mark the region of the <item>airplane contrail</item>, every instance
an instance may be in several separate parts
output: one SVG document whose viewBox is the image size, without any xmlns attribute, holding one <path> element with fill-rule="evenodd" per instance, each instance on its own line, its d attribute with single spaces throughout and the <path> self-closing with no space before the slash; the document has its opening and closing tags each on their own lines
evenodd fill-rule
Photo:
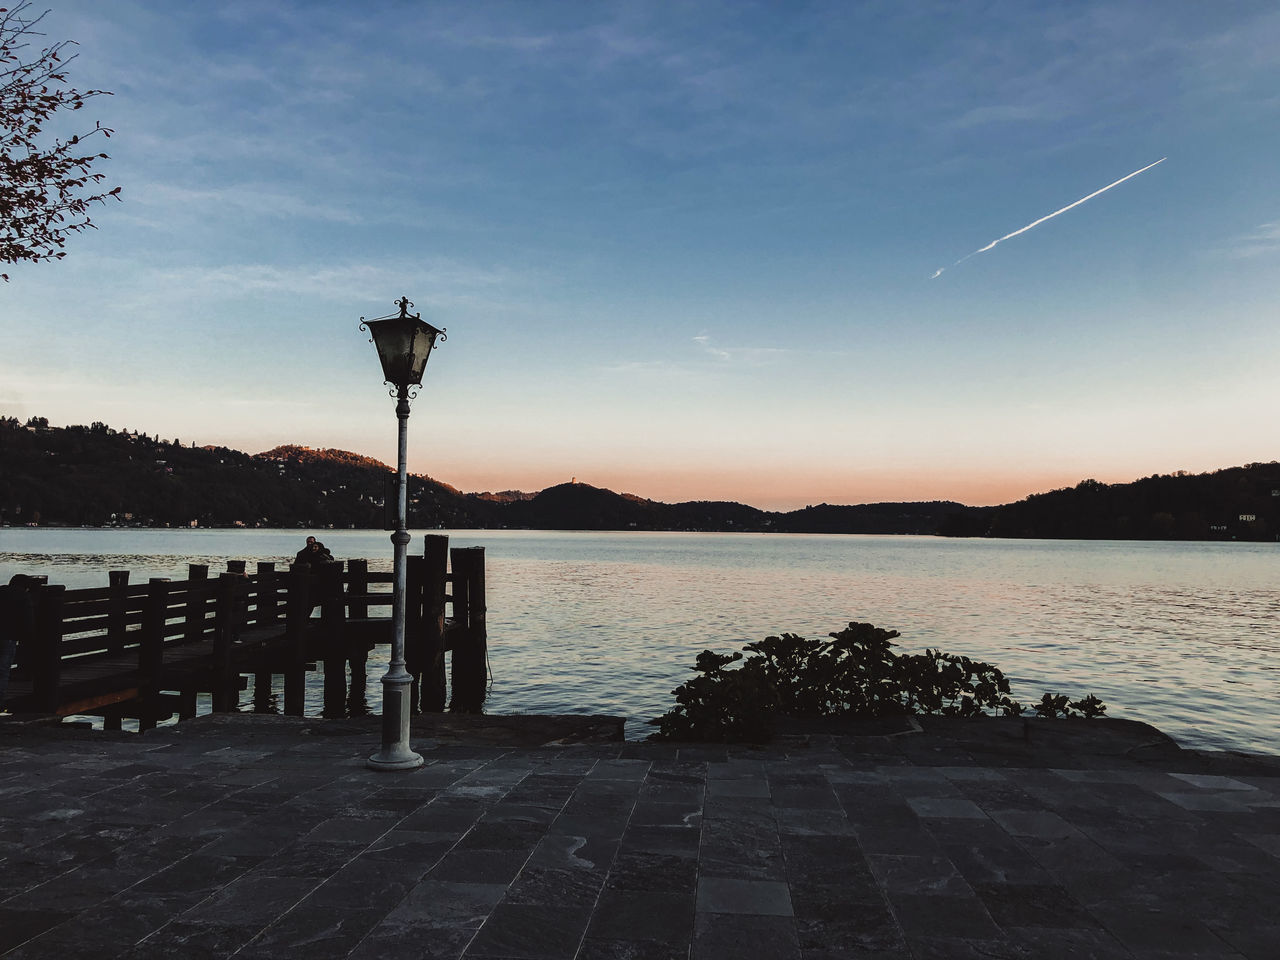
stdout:
<svg viewBox="0 0 1280 960">
<path fill-rule="evenodd" d="M 1022 234 L 1043 223 L 1068 211 L 1142 173 L 1163 162 L 1167 156 L 1129 174 L 1098 190 L 1056 211 L 1038 219 L 1027 225 L 995 240 L 956 261 L 952 266 L 957 266 L 973 256 L 990 250 L 1003 241 Z M 943 273 L 946 268 L 939 268 L 929 279 L 935 279 Z"/>
</svg>

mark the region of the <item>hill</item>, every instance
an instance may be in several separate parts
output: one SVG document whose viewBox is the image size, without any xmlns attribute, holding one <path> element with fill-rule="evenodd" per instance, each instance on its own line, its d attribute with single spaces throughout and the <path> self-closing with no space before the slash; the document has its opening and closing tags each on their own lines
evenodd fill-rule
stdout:
<svg viewBox="0 0 1280 960">
<path fill-rule="evenodd" d="M 778 529 L 787 532 L 812 533 L 932 534 L 936 534 L 945 522 L 954 515 L 968 516 L 977 509 L 949 501 L 914 503 L 882 503 L 848 506 L 821 504 L 783 515 L 779 521 Z"/>
<path fill-rule="evenodd" d="M 1033 495 L 1018 502 L 959 517 L 939 532 L 1012 538 L 1234 540 L 1275 540 L 1280 532 L 1280 463 L 1256 463 L 1193 475 L 1185 472 L 1151 476 L 1124 484 L 1105 484 L 1089 478 L 1072 487 Z"/>
<path fill-rule="evenodd" d="M 285 446 L 253 456 L 221 446 L 192 447 L 134 431 L 117 431 L 101 423 L 56 429 L 39 417 L 22 424 L 12 418 L 0 418 L 0 523 L 60 525 L 209 526 L 318 526 L 382 528 L 389 488 L 394 496 L 394 472 L 381 462 L 344 451 Z M 418 526 L 483 526 L 492 522 L 484 504 L 428 477 L 414 476 L 409 482 L 410 522 Z"/>
<path fill-rule="evenodd" d="M 1280 464 L 1269 462 L 1229 468 L 1211 473 L 1156 475 L 1126 484 L 1105 484 L 1092 480 L 997 507 L 971 507 L 951 501 L 811 506 L 791 512 L 769 512 L 735 502 L 697 501 L 668 504 L 572 481 L 535 492 L 466 493 L 430 477 L 411 475 L 408 489 L 409 527 L 713 531 L 949 535 L 1017 538 L 1273 540 L 1280 531 Z M 0 524 L 79 525 L 325 527 L 388 528 L 393 525 L 395 471 L 378 460 L 342 450 L 285 445 L 253 455 L 218 446 L 195 447 L 105 425 L 53 427 L 41 417 L 26 421 L 0 417 Z"/>
</svg>

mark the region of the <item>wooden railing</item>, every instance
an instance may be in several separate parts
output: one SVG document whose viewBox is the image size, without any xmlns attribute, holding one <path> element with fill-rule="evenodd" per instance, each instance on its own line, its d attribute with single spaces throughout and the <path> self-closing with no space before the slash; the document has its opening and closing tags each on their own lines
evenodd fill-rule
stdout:
<svg viewBox="0 0 1280 960">
<path fill-rule="evenodd" d="M 13 712 L 102 715 L 106 727 L 119 728 L 123 719 L 136 718 L 142 731 L 174 715 L 194 716 L 199 693 L 209 693 L 213 712 L 235 711 L 251 674 L 257 691 L 270 688 L 272 676 L 283 675 L 284 713 L 302 715 L 308 674 L 323 662 L 324 715 L 343 715 L 348 699 L 347 670 L 363 692 L 368 651 L 391 640 L 392 573 L 371 573 L 365 559 L 283 570 L 262 561 L 250 575 L 243 561 L 229 561 L 227 571 L 212 579 L 206 566 L 191 564 L 186 581 L 153 580 L 144 584 L 130 583 L 129 571 L 110 571 L 108 587 L 70 590 L 55 584 L 33 588 L 34 630 L 20 637 L 6 704 Z M 485 700 L 487 643 L 483 548 L 449 548 L 447 536 L 426 536 L 423 555 L 408 558 L 405 645 L 407 667 L 414 676 L 413 708 L 444 711 L 447 690 L 445 652 L 452 651 L 452 711 L 477 712 Z M 0 622 L 0 639 L 15 626 Z"/>
</svg>

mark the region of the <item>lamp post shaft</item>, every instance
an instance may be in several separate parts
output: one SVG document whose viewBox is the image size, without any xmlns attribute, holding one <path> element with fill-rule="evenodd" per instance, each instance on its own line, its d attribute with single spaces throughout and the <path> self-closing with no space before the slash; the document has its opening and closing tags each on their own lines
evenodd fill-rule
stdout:
<svg viewBox="0 0 1280 960">
<path fill-rule="evenodd" d="M 369 767 L 381 770 L 403 770 L 416 768 L 424 763 L 423 758 L 413 751 L 409 743 L 412 675 L 405 668 L 405 640 L 407 573 L 407 548 L 410 538 L 407 527 L 407 426 L 410 410 L 407 386 L 399 386 L 396 410 L 398 425 L 397 488 L 397 527 L 390 539 L 394 546 L 392 632 L 391 657 L 387 672 L 383 678 L 382 746 L 380 752 L 369 758 Z"/>
</svg>

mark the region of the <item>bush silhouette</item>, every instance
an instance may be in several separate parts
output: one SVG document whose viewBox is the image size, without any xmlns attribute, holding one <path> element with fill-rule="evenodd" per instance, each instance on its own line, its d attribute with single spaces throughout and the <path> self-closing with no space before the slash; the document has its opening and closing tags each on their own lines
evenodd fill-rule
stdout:
<svg viewBox="0 0 1280 960">
<path fill-rule="evenodd" d="M 894 654 L 892 641 L 901 634 L 866 623 L 851 622 L 846 629 L 828 635 L 827 640 L 814 640 L 786 633 L 744 646 L 744 653 L 720 654 L 707 650 L 697 656 L 693 669 L 698 675 L 673 691 L 677 704 L 667 713 L 648 722 L 658 728 L 653 739 L 716 742 L 762 742 L 772 737 L 777 716 L 870 718 L 918 714 L 963 717 L 1022 714 L 1023 706 L 1009 696 L 1010 686 L 1003 672 L 993 665 L 932 649 L 913 655 Z M 1107 707 L 1093 695 L 1072 703 L 1064 696 L 1046 694 L 1036 710 L 1040 716 L 1100 716 Z"/>
</svg>

